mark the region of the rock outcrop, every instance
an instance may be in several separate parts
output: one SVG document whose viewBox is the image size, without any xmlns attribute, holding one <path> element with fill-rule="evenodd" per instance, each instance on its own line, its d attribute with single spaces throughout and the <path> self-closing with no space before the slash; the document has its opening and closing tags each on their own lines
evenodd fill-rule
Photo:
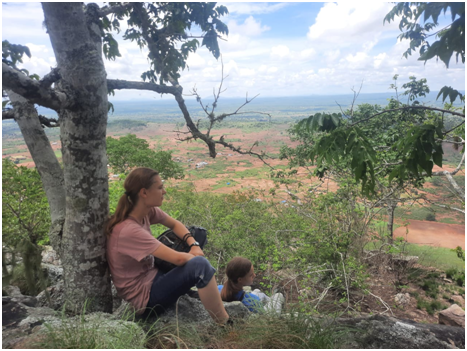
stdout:
<svg viewBox="0 0 467 351">
<path fill-rule="evenodd" d="M 436 324 L 426 324 L 418 323 L 408 320 L 401 320 L 391 317 L 380 315 L 357 318 L 343 318 L 335 320 L 336 325 L 343 327 L 350 327 L 341 348 L 360 349 L 441 349 L 465 348 L 465 331 L 463 328 Z"/>
</svg>

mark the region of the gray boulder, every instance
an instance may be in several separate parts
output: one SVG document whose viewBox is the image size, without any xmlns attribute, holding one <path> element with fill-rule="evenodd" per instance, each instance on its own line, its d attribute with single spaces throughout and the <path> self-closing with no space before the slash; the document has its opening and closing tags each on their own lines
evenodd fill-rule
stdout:
<svg viewBox="0 0 467 351">
<path fill-rule="evenodd" d="M 65 289 L 63 280 L 60 280 L 54 285 L 47 288 L 43 291 L 37 295 L 38 306 L 49 307 L 55 310 L 60 310 L 65 302 Z M 50 297 L 50 304 L 45 292 L 46 290 Z"/>
<path fill-rule="evenodd" d="M 16 301 L 11 297 L 3 297 L 2 318 L 2 348 L 36 348 L 40 346 L 39 343 L 44 341 L 44 335 L 49 329 L 54 331 L 56 336 L 71 335 L 74 330 L 79 330 L 83 334 L 87 328 L 90 337 L 92 337 L 94 342 L 101 347 L 112 349 L 123 344 L 121 340 L 125 340 L 126 345 L 138 348 L 144 348 L 145 334 L 144 330 L 135 323 L 120 320 L 114 315 L 100 312 L 92 313 L 84 316 L 64 317 L 58 312 L 46 307 L 42 307 L 32 308 Z"/>
<path fill-rule="evenodd" d="M 63 276 L 63 268 L 60 266 L 55 265 L 46 263 L 42 263 L 41 266 L 48 279 L 49 283 L 48 285 L 54 285 L 61 281 Z"/>
<path fill-rule="evenodd" d="M 212 319 L 204 307 L 199 299 L 192 298 L 187 295 L 182 295 L 175 305 L 167 309 L 164 314 L 160 315 L 159 318 L 151 317 L 146 320 L 148 323 L 152 323 L 158 320 L 165 324 L 171 324 L 177 322 L 187 324 L 193 323 L 200 324 L 208 324 L 212 323 Z M 232 319 L 243 319 L 248 317 L 252 313 L 240 302 L 223 302 L 224 306 L 227 312 Z M 121 318 L 129 320 L 141 320 L 140 316 L 134 314 L 134 309 L 125 301 L 123 301 L 118 309 L 113 313 L 117 318 Z"/>
<path fill-rule="evenodd" d="M 341 327 L 348 328 L 349 333 L 346 337 L 342 348 L 355 349 L 376 349 L 380 348 L 387 349 L 442 349 L 465 348 L 465 330 L 460 327 L 447 326 L 436 324 L 426 324 L 418 323 L 408 320 L 400 320 L 392 317 L 380 315 L 358 318 L 340 318 L 335 320 L 336 325 Z"/>
<path fill-rule="evenodd" d="M 11 297 L 2 297 L 2 348 L 31 348 L 31 343 L 38 338 L 36 334 L 40 329 L 44 322 L 48 322 L 57 321 L 58 319 L 54 310 L 44 307 L 30 307 L 18 301 L 17 298 Z"/>
</svg>

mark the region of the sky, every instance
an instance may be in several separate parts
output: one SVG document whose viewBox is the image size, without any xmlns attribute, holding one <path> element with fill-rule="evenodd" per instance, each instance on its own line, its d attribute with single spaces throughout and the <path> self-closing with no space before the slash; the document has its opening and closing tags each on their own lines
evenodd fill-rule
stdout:
<svg viewBox="0 0 467 351">
<path fill-rule="evenodd" d="M 253 96 L 272 97 L 349 94 L 361 87 L 361 93 L 389 93 L 393 75 L 399 74 L 399 86 L 408 81 L 410 76 L 427 79 L 430 90 L 435 91 L 446 85 L 465 91 L 465 66 L 452 57 L 449 69 L 440 61 L 430 60 L 425 64 L 414 55 L 407 59 L 401 56 L 408 46 L 408 42 L 397 40 L 399 21 L 383 24 L 384 17 L 393 7 L 392 3 L 376 1 L 346 1 L 337 3 L 299 2 L 219 2 L 228 8 L 229 14 L 220 19 L 229 26 L 229 35 L 219 42 L 226 77 L 223 83 L 225 91 L 220 98 Z M 2 3 L 2 40 L 29 46 L 33 58 L 26 58 L 22 67 L 43 77 L 56 63 L 50 41 L 42 24 L 43 18 L 42 8 L 38 2 L 18 3 Z M 213 90 L 218 88 L 222 75 L 222 60 L 216 60 L 205 47 L 200 47 L 187 61 L 189 68 L 181 73 L 180 82 L 188 99 L 194 86 L 203 99 L 212 99 Z M 108 78 L 141 81 L 141 73 L 149 69 L 145 51 L 141 51 L 136 44 L 120 40 L 119 46 L 122 57 L 114 61 L 105 61 Z M 160 95 L 150 92 L 124 90 L 117 92 L 111 100 L 161 99 Z M 440 28 L 449 23 L 448 15 L 440 19 Z"/>
</svg>

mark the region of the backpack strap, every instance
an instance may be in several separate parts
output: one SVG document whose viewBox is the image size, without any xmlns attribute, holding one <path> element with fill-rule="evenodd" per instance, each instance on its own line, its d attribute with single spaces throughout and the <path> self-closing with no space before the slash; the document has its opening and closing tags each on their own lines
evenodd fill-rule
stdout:
<svg viewBox="0 0 467 351">
<path fill-rule="evenodd" d="M 239 299 L 239 301 L 243 301 L 244 298 L 246 293 L 247 292 L 243 291 Z"/>
</svg>

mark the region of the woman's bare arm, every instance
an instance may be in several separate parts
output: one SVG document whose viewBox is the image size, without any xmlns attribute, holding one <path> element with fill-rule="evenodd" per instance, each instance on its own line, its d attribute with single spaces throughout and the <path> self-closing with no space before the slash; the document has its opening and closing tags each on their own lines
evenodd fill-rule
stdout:
<svg viewBox="0 0 467 351">
<path fill-rule="evenodd" d="M 162 244 L 152 253 L 152 255 L 163 260 L 171 263 L 176 265 L 177 266 L 182 266 L 191 259 L 195 257 L 195 256 L 189 253 L 185 253 L 176 251 Z"/>
</svg>

